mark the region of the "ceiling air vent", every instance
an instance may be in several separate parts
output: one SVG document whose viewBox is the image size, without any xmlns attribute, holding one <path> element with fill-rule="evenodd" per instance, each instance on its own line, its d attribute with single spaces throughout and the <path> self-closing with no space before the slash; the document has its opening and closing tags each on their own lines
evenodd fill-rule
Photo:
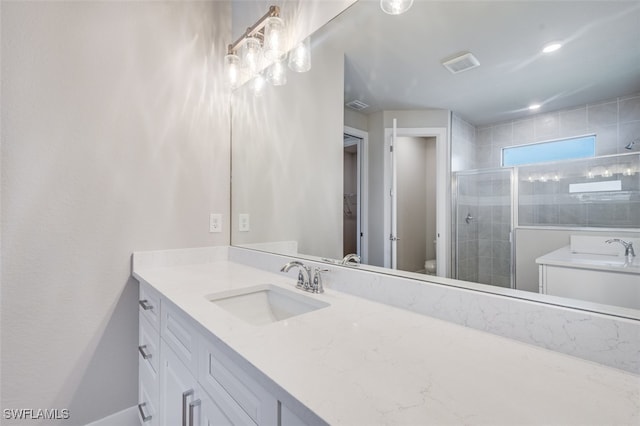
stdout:
<svg viewBox="0 0 640 426">
<path fill-rule="evenodd" d="M 442 65 L 446 67 L 451 73 L 456 74 L 479 66 L 480 64 L 476 57 L 472 53 L 466 52 L 467 53 L 458 54 L 454 57 L 445 59 L 442 61 Z"/>
<path fill-rule="evenodd" d="M 354 100 L 345 104 L 347 107 L 357 111 L 360 111 L 365 109 L 369 107 L 369 105 L 368 105 L 363 102 L 359 100 Z"/>
</svg>

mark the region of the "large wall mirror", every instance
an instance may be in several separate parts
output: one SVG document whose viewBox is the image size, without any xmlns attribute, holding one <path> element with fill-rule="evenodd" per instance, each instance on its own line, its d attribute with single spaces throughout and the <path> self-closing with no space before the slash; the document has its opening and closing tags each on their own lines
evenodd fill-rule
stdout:
<svg viewBox="0 0 640 426">
<path fill-rule="evenodd" d="M 512 1 L 416 1 L 406 14 L 392 16 L 381 12 L 378 1 L 359 1 L 312 35 L 312 70 L 306 73 L 288 72 L 286 85 L 266 87 L 257 97 L 249 84 L 235 90 L 232 99 L 232 245 L 336 263 L 352 252 L 361 257 L 360 267 L 383 272 L 640 319 L 640 274 L 640 259 L 623 256 L 623 243 L 604 241 L 617 238 L 635 244 L 635 251 L 640 257 L 640 24 L 640 1 Z M 541 265 L 554 266 L 549 257 L 581 253 L 600 265 L 562 279 L 580 284 L 598 275 L 626 268 L 622 274 L 599 279 L 603 286 L 592 291 L 574 287 L 557 290 L 542 278 Z M 541 160 L 524 150 L 523 161 L 503 164 L 504 147 L 538 147 L 544 142 L 560 142 Z M 557 154 L 573 143 L 593 144 L 583 154 Z M 551 43 L 559 43 L 560 49 L 545 52 Z"/>
</svg>

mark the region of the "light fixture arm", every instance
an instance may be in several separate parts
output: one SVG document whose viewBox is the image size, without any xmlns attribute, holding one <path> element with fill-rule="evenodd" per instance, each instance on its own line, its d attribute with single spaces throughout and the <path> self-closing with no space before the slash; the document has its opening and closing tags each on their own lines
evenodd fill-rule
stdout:
<svg viewBox="0 0 640 426">
<path fill-rule="evenodd" d="M 269 11 L 259 19 L 255 24 L 250 27 L 248 27 L 244 34 L 240 37 L 233 43 L 228 45 L 227 53 L 232 54 L 237 51 L 241 44 L 246 38 L 253 37 L 257 35 L 262 35 L 262 32 L 266 24 L 267 19 L 271 17 L 280 17 L 280 10 L 279 6 L 273 5 L 269 7 Z"/>
</svg>

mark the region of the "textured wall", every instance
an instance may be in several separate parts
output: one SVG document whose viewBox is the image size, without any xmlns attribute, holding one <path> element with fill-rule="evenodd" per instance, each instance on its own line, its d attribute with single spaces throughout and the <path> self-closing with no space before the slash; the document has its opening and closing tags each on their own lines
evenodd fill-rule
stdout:
<svg viewBox="0 0 640 426">
<path fill-rule="evenodd" d="M 62 424 L 81 425 L 137 403 L 137 284 L 130 277 L 130 256 L 133 251 L 228 244 L 229 233 L 208 234 L 208 212 L 220 212 L 228 222 L 229 202 L 229 170 L 228 111 L 217 68 L 230 35 L 229 3 L 215 2 L 2 2 L 2 105 L 2 285 L 1 289 L 2 353 L 2 408 L 68 408 L 72 417 Z"/>
</svg>

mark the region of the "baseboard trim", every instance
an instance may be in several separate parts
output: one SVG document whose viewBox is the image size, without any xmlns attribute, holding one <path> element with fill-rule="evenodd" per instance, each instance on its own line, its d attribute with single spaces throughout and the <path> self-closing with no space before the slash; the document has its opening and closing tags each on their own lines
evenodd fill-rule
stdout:
<svg viewBox="0 0 640 426">
<path fill-rule="evenodd" d="M 110 415 L 98 420 L 88 424 L 86 426 L 140 426 L 140 421 L 138 417 L 138 413 L 137 406 L 131 407 Z"/>
</svg>

